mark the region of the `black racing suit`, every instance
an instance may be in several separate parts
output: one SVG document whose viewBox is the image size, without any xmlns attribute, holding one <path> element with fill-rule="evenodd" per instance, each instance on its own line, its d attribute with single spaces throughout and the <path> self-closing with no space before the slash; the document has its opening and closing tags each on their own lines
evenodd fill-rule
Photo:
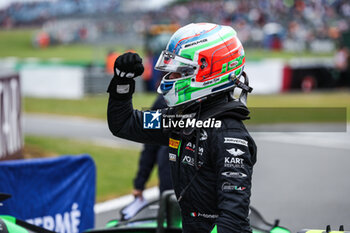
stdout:
<svg viewBox="0 0 350 233">
<path fill-rule="evenodd" d="M 159 188 L 160 193 L 162 193 L 166 190 L 170 190 L 173 189 L 171 177 L 170 172 L 170 167 L 168 157 L 169 152 L 168 145 L 164 146 L 160 145 L 155 145 L 145 144 L 141 153 L 139 161 L 139 165 L 137 174 L 134 180 L 134 188 L 140 190 L 144 190 L 145 184 L 147 181 L 155 164 L 159 165 L 158 166 Z M 162 95 L 159 95 L 152 107 L 152 110 L 160 109 L 166 107 L 166 104 Z"/>
<path fill-rule="evenodd" d="M 200 108 L 195 110 L 202 120 L 213 117 L 217 120 L 221 120 L 222 124 L 220 128 L 193 129 L 159 130 L 143 129 L 143 112 L 133 109 L 131 100 L 120 100 L 110 95 L 108 110 L 108 121 L 111 132 L 116 136 L 138 142 L 153 144 L 169 145 L 169 158 L 171 165 L 172 176 L 174 189 L 180 205 L 182 215 L 183 233 L 206 233 L 211 231 L 216 224 L 219 233 L 232 233 L 251 232 L 248 216 L 251 190 L 252 168 L 256 161 L 256 145 L 241 121 L 248 118 L 249 111 L 244 105 L 225 96 L 221 95 L 214 99 L 203 102 Z M 168 115 L 178 111 L 172 109 L 162 109 L 162 113 Z M 186 111 L 192 112 L 192 109 Z"/>
</svg>

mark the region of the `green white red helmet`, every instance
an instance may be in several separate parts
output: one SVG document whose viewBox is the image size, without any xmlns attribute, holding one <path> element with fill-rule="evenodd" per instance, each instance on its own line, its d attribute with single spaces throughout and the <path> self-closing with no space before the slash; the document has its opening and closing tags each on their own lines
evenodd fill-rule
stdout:
<svg viewBox="0 0 350 233">
<path fill-rule="evenodd" d="M 245 63 L 245 55 L 243 47 L 234 29 L 228 26 L 224 26 L 210 23 L 199 23 L 195 24 L 190 24 L 177 30 L 171 38 L 166 48 L 161 54 L 154 68 L 161 71 L 170 72 L 164 76 L 158 89 L 159 93 L 163 94 L 168 106 L 177 106 L 216 93 L 233 89 L 237 84 L 236 80 L 242 75 Z M 169 79 L 169 75 L 174 72 L 180 74 L 178 78 L 174 79 Z"/>
</svg>

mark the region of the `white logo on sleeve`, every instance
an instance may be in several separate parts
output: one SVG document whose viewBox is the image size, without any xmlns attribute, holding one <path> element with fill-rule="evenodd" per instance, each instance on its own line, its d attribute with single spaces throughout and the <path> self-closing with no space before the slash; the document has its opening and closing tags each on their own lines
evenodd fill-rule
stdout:
<svg viewBox="0 0 350 233">
<path fill-rule="evenodd" d="M 129 93 L 130 89 L 130 85 L 128 84 L 124 85 L 117 85 L 116 90 L 116 92 L 120 94 L 124 94 Z"/>
<path fill-rule="evenodd" d="M 224 176 L 228 177 L 232 178 L 230 177 L 239 178 L 243 178 L 247 177 L 247 175 L 241 172 L 232 172 L 226 171 L 228 172 L 222 172 L 221 174 Z"/>
<path fill-rule="evenodd" d="M 224 143 L 229 143 L 243 145 L 247 147 L 248 147 L 248 141 L 242 139 L 236 138 L 225 137 L 224 139 Z"/>
<path fill-rule="evenodd" d="M 235 156 L 239 156 L 244 154 L 245 152 L 241 150 L 236 148 L 231 148 L 233 149 L 226 149 L 228 153 L 229 152 L 231 155 Z"/>
<path fill-rule="evenodd" d="M 200 141 L 204 141 L 207 140 L 208 136 L 207 132 L 204 130 L 202 130 L 200 136 Z"/>
<path fill-rule="evenodd" d="M 195 163 L 194 158 L 186 155 L 186 157 L 185 155 L 182 161 L 182 163 L 192 166 L 194 166 Z M 198 166 L 202 166 L 203 164 L 203 162 L 202 161 L 198 161 Z"/>
<path fill-rule="evenodd" d="M 224 160 L 224 167 L 233 168 L 244 168 L 244 160 L 243 158 L 233 157 L 225 157 Z"/>
<path fill-rule="evenodd" d="M 169 160 L 175 162 L 176 162 L 176 154 L 170 153 L 169 154 Z"/>
</svg>

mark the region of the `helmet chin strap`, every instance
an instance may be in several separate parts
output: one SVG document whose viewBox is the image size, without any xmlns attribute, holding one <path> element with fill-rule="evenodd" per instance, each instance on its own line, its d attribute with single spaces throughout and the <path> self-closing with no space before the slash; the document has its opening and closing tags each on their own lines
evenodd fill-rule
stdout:
<svg viewBox="0 0 350 233">
<path fill-rule="evenodd" d="M 252 92 L 253 88 L 249 86 L 249 79 L 247 74 L 243 71 L 242 75 L 244 78 L 244 82 L 242 82 L 237 78 L 235 74 L 232 73 L 230 77 L 232 80 L 236 85 L 236 87 L 238 87 L 242 89 L 242 91 L 238 99 L 241 102 L 245 105 L 247 105 L 247 95 Z M 233 91 L 235 90 L 232 90 L 231 92 L 232 98 L 233 96 Z"/>
</svg>

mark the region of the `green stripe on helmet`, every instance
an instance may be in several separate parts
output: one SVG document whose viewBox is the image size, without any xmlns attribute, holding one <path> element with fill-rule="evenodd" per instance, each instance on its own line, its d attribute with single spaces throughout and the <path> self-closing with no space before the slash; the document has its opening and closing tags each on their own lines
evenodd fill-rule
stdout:
<svg viewBox="0 0 350 233">
<path fill-rule="evenodd" d="M 184 103 L 186 101 L 192 100 L 192 94 L 201 90 L 211 88 L 209 87 L 217 86 L 221 86 L 219 85 L 226 82 L 229 80 L 230 74 L 227 74 L 220 77 L 220 81 L 214 83 L 204 87 L 194 87 L 190 86 L 191 82 L 190 79 L 182 80 L 182 82 L 179 82 L 174 85 L 176 85 L 175 88 L 176 91 L 178 96 L 178 100 L 176 104 Z"/>
</svg>

